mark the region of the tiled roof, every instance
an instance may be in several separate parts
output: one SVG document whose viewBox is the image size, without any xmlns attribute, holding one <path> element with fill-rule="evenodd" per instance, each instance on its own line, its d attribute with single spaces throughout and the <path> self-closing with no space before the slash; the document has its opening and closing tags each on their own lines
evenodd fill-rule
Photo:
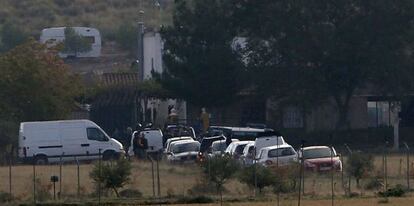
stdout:
<svg viewBox="0 0 414 206">
<path fill-rule="evenodd" d="M 102 78 L 101 80 L 102 86 L 107 87 L 127 86 L 131 86 L 138 85 L 139 81 L 139 79 L 138 72 L 129 72 L 127 73 L 106 73 L 102 74 Z"/>
</svg>

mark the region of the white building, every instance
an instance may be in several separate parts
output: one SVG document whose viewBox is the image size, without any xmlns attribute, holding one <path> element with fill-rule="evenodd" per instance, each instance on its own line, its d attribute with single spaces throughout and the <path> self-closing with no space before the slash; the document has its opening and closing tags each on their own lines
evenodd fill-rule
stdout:
<svg viewBox="0 0 414 206">
<path fill-rule="evenodd" d="M 155 32 L 146 32 L 143 37 L 143 69 L 143 76 L 144 80 L 148 80 L 152 78 L 152 72 L 163 73 L 163 59 L 162 61 L 163 44 L 162 39 L 159 33 Z M 186 124 L 186 119 L 187 113 L 186 102 L 174 99 L 162 100 L 157 99 L 153 99 L 148 102 L 147 108 L 151 109 L 151 120 L 154 124 L 159 126 L 163 126 L 167 119 L 168 115 L 168 108 L 173 106 L 177 110 L 180 122 Z"/>
</svg>

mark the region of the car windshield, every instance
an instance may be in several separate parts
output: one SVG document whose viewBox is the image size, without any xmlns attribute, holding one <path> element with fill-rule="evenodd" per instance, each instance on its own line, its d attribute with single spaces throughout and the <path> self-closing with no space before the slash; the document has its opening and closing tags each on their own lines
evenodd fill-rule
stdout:
<svg viewBox="0 0 414 206">
<path fill-rule="evenodd" d="M 241 144 L 243 145 L 238 145 L 236 148 L 234 153 L 239 155 L 243 154 L 243 151 L 245 147 L 247 144 Z"/>
<path fill-rule="evenodd" d="M 212 152 L 222 152 L 226 150 L 227 146 L 225 141 L 220 141 L 222 142 L 217 142 L 213 143 L 212 148 Z"/>
<path fill-rule="evenodd" d="M 286 156 L 295 155 L 295 152 L 292 147 L 291 149 L 290 147 L 288 148 L 282 148 L 269 150 L 268 155 L 268 157 L 277 157 Z"/>
<path fill-rule="evenodd" d="M 198 142 L 191 142 L 187 143 L 179 144 L 173 146 L 172 151 L 174 153 L 179 153 L 188 152 L 199 151 L 200 145 Z"/>
<path fill-rule="evenodd" d="M 329 148 L 316 148 L 314 149 L 308 149 L 303 151 L 304 158 L 307 159 L 322 158 L 331 157 L 331 149 Z"/>
</svg>

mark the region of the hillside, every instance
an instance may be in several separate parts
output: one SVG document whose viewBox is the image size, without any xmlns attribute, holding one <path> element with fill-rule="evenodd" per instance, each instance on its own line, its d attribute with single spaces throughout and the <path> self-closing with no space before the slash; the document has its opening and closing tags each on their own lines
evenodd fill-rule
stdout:
<svg viewBox="0 0 414 206">
<path fill-rule="evenodd" d="M 136 25 L 138 18 L 140 7 L 140 2 L 145 13 L 144 18 L 147 26 L 157 28 L 161 23 L 168 24 L 171 18 L 170 16 L 173 5 L 173 0 L 158 0 L 161 6 L 157 6 L 155 0 L 23 0 L 0 0 L 0 27 L 6 23 L 12 23 L 31 36 L 38 37 L 42 29 L 47 27 L 62 26 L 86 26 L 98 28 L 105 39 L 110 39 L 114 37 L 116 31 L 120 25 Z"/>
</svg>

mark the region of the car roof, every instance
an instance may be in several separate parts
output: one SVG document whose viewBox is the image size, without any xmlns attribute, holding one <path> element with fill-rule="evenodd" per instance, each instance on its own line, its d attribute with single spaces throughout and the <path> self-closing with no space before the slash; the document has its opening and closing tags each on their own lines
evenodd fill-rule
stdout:
<svg viewBox="0 0 414 206">
<path fill-rule="evenodd" d="M 178 137 L 170 138 L 166 141 L 173 141 L 183 139 L 188 139 L 188 138 L 192 139 L 192 137 L 188 136 L 181 136 L 183 137 Z"/>
<path fill-rule="evenodd" d="M 293 148 L 291 145 L 287 144 L 283 144 L 281 145 L 275 145 L 262 148 L 263 149 L 269 150 L 281 148 Z"/>
<path fill-rule="evenodd" d="M 171 146 L 183 144 L 195 142 L 201 144 L 197 141 L 193 140 L 179 140 L 181 141 L 176 141 L 170 144 L 173 144 Z"/>
<path fill-rule="evenodd" d="M 303 150 L 320 149 L 329 149 L 329 147 L 327 146 L 307 146 L 309 147 L 304 147 Z"/>
<path fill-rule="evenodd" d="M 247 127 L 235 127 L 219 126 L 210 126 L 210 128 L 215 129 L 226 129 L 234 131 L 238 131 L 253 132 L 264 132 L 265 130 L 266 129 L 262 129 Z"/>
</svg>

